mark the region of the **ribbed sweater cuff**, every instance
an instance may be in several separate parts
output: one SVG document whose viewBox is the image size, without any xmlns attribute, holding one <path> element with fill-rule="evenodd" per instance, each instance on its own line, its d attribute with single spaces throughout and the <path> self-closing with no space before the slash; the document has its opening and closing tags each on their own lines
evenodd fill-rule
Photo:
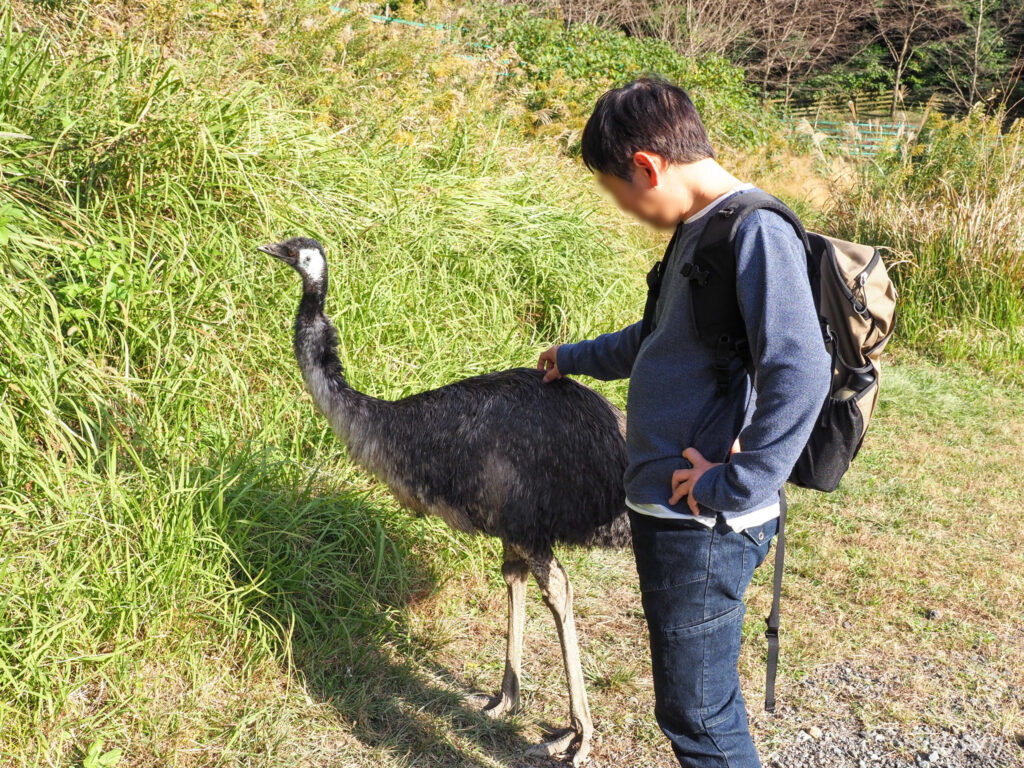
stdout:
<svg viewBox="0 0 1024 768">
<path fill-rule="evenodd" d="M 701 505 L 713 510 L 718 511 L 715 507 L 709 504 L 707 500 L 711 497 L 715 482 L 721 472 L 725 470 L 726 464 L 722 463 L 711 467 L 702 474 L 694 485 L 691 490 L 691 494 L 696 501 Z"/>
<path fill-rule="evenodd" d="M 558 369 L 561 374 L 578 374 L 576 355 L 579 342 L 575 343 L 562 343 L 556 350 L 556 364 Z"/>
</svg>

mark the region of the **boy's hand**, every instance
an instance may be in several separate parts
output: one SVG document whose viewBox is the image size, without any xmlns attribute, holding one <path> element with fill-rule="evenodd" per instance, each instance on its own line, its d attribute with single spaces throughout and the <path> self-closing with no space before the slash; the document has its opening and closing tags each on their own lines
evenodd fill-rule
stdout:
<svg viewBox="0 0 1024 768">
<path fill-rule="evenodd" d="M 537 366 L 538 370 L 544 370 L 547 368 L 543 381 L 545 383 L 557 378 L 562 377 L 562 374 L 558 371 L 556 354 L 557 350 L 560 345 L 553 345 L 540 354 Z"/>
<path fill-rule="evenodd" d="M 710 468 L 722 464 L 707 461 L 695 448 L 689 447 L 682 452 L 683 457 L 688 459 L 693 466 L 687 469 L 680 469 L 673 472 L 671 482 L 673 492 L 669 500 L 670 504 L 676 504 L 681 497 L 687 495 L 687 504 L 694 515 L 699 514 L 697 503 L 690 492 L 702 474 Z"/>
</svg>

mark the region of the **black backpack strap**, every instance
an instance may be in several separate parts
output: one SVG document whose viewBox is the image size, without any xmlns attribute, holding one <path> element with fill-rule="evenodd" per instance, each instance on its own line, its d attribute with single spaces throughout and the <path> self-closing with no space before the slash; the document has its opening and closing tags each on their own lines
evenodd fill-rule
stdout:
<svg viewBox="0 0 1024 768">
<path fill-rule="evenodd" d="M 783 571 L 785 542 L 784 537 L 784 528 L 787 505 L 785 495 L 785 487 L 780 489 L 780 510 L 777 534 L 774 571 L 772 604 L 769 615 L 766 619 L 766 627 L 765 634 L 768 644 L 766 679 L 765 711 L 774 713 L 775 705 L 775 696 L 774 692 L 779 650 L 779 626 L 780 622 L 779 609 Z"/>
<path fill-rule="evenodd" d="M 799 218 L 782 201 L 762 190 L 755 188 L 737 195 L 716 211 L 707 223 L 696 246 L 692 262 L 683 263 L 680 273 L 692 281 L 693 317 L 698 336 L 713 352 L 713 365 L 716 375 L 716 393 L 720 396 L 728 392 L 730 381 L 730 361 L 735 354 L 739 356 L 752 380 L 754 375 L 752 356 L 736 294 L 736 263 L 734 243 L 738 228 L 747 215 L 759 208 L 774 210 L 784 216 L 795 228 L 804 244 L 809 260 L 811 252 L 810 242 Z"/>
<path fill-rule="evenodd" d="M 737 206 L 727 203 L 715 212 L 708 221 L 695 248 L 693 260 L 681 266 L 681 274 L 691 280 L 693 319 L 698 336 L 713 352 L 713 367 L 716 377 L 716 393 L 720 396 L 727 393 L 730 382 L 730 364 L 734 355 L 739 355 L 745 365 L 750 358 L 746 332 L 736 296 L 736 262 L 731 245 L 735 235 L 735 226 L 743 215 L 737 216 Z"/>
<path fill-rule="evenodd" d="M 641 327 L 640 342 L 655 328 L 654 312 L 667 262 L 677 241 L 683 225 L 679 224 L 668 244 L 662 259 L 656 262 L 649 271 L 646 278 L 648 291 Z"/>
</svg>

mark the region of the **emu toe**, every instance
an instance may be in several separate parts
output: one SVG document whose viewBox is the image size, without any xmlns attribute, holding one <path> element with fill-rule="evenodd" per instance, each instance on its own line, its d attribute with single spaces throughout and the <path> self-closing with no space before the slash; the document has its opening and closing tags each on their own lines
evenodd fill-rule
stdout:
<svg viewBox="0 0 1024 768">
<path fill-rule="evenodd" d="M 582 765 L 587 761 L 590 750 L 590 732 L 586 730 L 579 731 L 570 727 L 558 731 L 553 734 L 554 738 L 526 749 L 525 754 L 532 757 L 556 757 L 565 754 L 569 759 L 569 763 L 575 768 Z"/>
<path fill-rule="evenodd" d="M 497 696 L 484 693 L 470 693 L 463 696 L 464 703 L 468 706 L 479 710 L 493 718 L 500 718 L 515 711 L 518 704 L 518 699 L 514 699 L 501 692 Z"/>
</svg>

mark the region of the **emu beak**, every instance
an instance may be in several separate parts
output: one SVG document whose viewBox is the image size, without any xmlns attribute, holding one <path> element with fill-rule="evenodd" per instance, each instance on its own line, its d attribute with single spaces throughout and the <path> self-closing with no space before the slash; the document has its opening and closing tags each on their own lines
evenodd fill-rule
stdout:
<svg viewBox="0 0 1024 768">
<path fill-rule="evenodd" d="M 262 245 L 257 247 L 257 250 L 273 256 L 280 259 L 285 259 L 286 250 L 279 244 L 272 243 L 270 244 Z"/>
</svg>

